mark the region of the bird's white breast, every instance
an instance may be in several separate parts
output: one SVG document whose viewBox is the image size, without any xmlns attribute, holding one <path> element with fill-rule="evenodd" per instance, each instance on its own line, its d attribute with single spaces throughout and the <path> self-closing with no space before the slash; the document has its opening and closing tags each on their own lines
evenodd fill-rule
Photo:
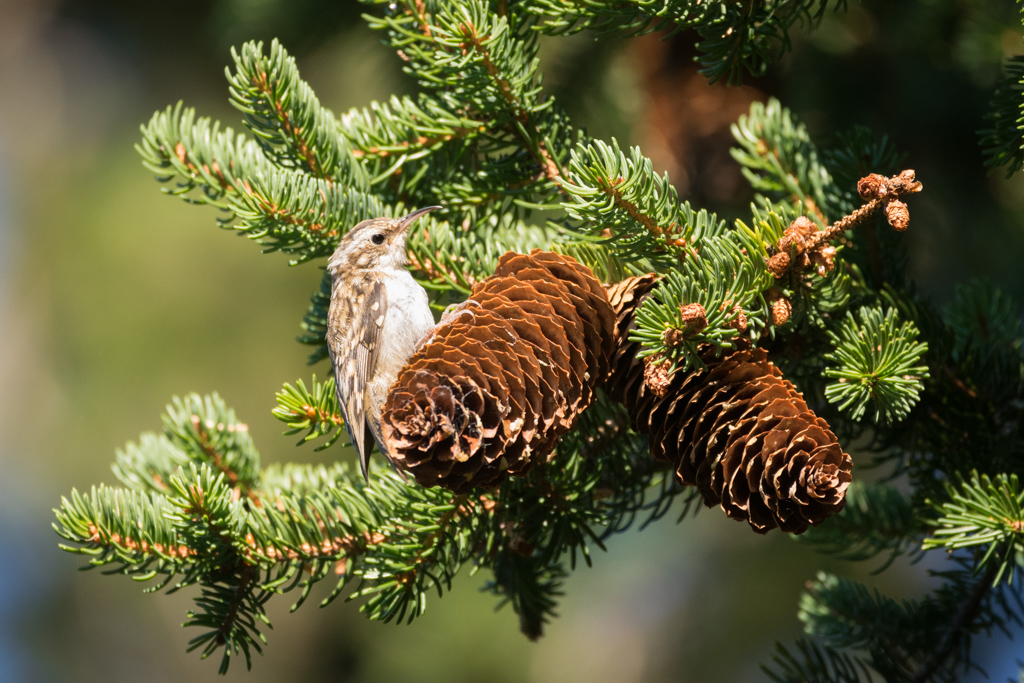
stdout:
<svg viewBox="0 0 1024 683">
<path fill-rule="evenodd" d="M 380 337 L 380 349 L 375 371 L 367 391 L 378 400 L 371 400 L 370 404 L 379 410 L 388 389 L 419 343 L 434 324 L 426 292 L 407 271 L 397 269 L 385 275 L 383 279 L 387 293 L 387 310 Z"/>
</svg>

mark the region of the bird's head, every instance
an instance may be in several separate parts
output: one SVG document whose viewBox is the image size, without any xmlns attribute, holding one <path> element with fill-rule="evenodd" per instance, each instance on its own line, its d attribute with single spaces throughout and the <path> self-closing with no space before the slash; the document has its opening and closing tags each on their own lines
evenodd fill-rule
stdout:
<svg viewBox="0 0 1024 683">
<path fill-rule="evenodd" d="M 401 268 L 407 263 L 406 244 L 408 229 L 418 217 L 428 212 L 442 208 L 438 206 L 431 206 L 416 210 L 402 218 L 381 217 L 362 221 L 347 232 L 328 262 L 328 269 L 333 276 L 352 270 Z"/>
</svg>

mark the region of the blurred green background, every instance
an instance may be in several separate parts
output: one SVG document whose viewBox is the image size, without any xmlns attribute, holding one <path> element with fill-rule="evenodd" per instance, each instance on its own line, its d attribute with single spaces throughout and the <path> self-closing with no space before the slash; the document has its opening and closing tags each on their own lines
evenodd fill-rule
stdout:
<svg viewBox="0 0 1024 683">
<path fill-rule="evenodd" d="M 316 263 L 290 269 L 281 254 L 261 256 L 255 244 L 214 227 L 215 212 L 163 196 L 133 151 L 139 124 L 178 99 L 238 129 L 241 119 L 228 105 L 223 70 L 232 44 L 278 36 L 325 104 L 337 112 L 415 89 L 394 57 L 358 17 L 363 8 L 352 0 L 188 0 L 167 4 L 108 0 L 8 0 L 0 5 L 0 460 L 0 681 L 217 681 L 216 665 L 184 652 L 190 633 L 180 628 L 191 595 L 148 595 L 126 578 L 74 572 L 82 560 L 59 550 L 49 522 L 62 494 L 113 478 L 109 468 L 115 449 L 160 425 L 162 408 L 174 394 L 219 392 L 249 426 L 266 462 L 339 458 L 338 448 L 321 454 L 294 446 L 270 412 L 280 385 L 309 375 L 305 349 L 294 341 L 309 296 L 321 278 Z M 595 42 L 587 35 L 543 42 L 544 84 L 592 134 L 639 145 L 693 203 L 731 215 L 744 214 L 751 194 L 728 154 L 728 125 L 755 100 L 775 95 L 799 114 L 821 143 L 856 122 L 889 134 L 926 186 L 913 200 L 908 266 L 921 289 L 942 302 L 960 280 L 984 274 L 1021 299 L 1024 185 L 984 171 L 975 138 L 1003 57 L 1024 51 L 1014 2 L 926 0 L 889 3 L 878 0 L 852 6 L 811 35 L 795 34 L 793 52 L 767 74 L 739 88 L 710 87 L 695 73 L 690 35 Z M 460 576 L 451 594 L 433 601 L 425 617 L 408 627 L 367 622 L 352 603 L 288 614 L 290 595 L 271 601 L 269 647 L 250 673 L 237 661 L 227 678 L 252 681 L 761 681 L 757 663 L 768 660 L 775 641 L 798 636 L 797 600 L 804 583 L 820 568 L 856 577 L 899 597 L 927 590 L 926 564 L 899 563 L 875 578 L 867 574 L 879 563 L 851 564 L 823 558 L 778 532 L 761 538 L 712 509 L 676 525 L 670 517 L 640 533 L 624 533 L 567 581 L 560 616 L 536 645 L 519 634 L 515 615 L 478 590 L 486 577 Z M 978 645 L 994 681 L 1015 673 L 1013 645 L 1001 635 Z"/>
</svg>

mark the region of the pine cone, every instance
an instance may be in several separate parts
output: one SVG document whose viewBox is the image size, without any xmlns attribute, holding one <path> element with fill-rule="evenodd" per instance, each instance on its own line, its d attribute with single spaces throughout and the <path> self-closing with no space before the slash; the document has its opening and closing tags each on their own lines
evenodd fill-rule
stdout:
<svg viewBox="0 0 1024 683">
<path fill-rule="evenodd" d="M 411 474 L 421 486 L 439 485 L 459 493 L 474 486 L 495 487 L 511 475 L 521 475 L 551 452 L 559 437 L 573 428 L 580 413 L 591 403 L 596 386 L 606 378 L 615 344 L 613 327 L 615 319 L 605 290 L 588 269 L 566 256 L 535 250 L 529 255 L 507 253 L 501 257 L 495 275 L 475 285 L 463 313 L 440 325 L 432 339 L 411 357 L 390 390 L 382 412 L 382 432 L 396 467 Z"/>
<path fill-rule="evenodd" d="M 616 314 L 619 339 L 608 393 L 627 407 L 635 430 L 649 435 L 652 457 L 671 465 L 679 482 L 697 487 L 707 507 L 720 505 L 731 518 L 747 521 L 756 532 L 765 533 L 776 526 L 787 532 L 800 533 L 842 509 L 853 463 L 825 422 L 810 410 L 795 388 L 768 359 L 763 349 L 738 350 L 719 359 L 710 345 L 700 350 L 706 370 L 673 374 L 661 397 L 644 384 L 644 363 L 635 358 L 640 345 L 626 339 L 637 308 L 654 287 L 653 275 L 629 279 L 609 288 L 609 296 Z"/>
<path fill-rule="evenodd" d="M 641 349 L 641 343 L 629 341 L 628 336 L 635 327 L 634 314 L 644 299 L 653 289 L 658 278 L 654 273 L 630 278 L 611 285 L 607 289 L 608 298 L 615 315 L 615 332 L 616 346 L 612 356 L 611 373 L 605 390 L 612 399 L 628 405 L 628 397 L 634 396 L 637 391 L 642 391 L 643 385 L 644 363 L 636 357 Z"/>
</svg>

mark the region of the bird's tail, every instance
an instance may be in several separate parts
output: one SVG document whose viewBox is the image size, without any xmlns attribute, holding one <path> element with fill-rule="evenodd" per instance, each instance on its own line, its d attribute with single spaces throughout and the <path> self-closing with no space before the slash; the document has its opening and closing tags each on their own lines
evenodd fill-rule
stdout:
<svg viewBox="0 0 1024 683">
<path fill-rule="evenodd" d="M 396 466 L 392 459 L 388 450 L 385 445 L 380 424 L 379 415 L 376 420 L 367 416 L 366 423 L 368 430 L 364 446 L 361 450 L 360 455 L 360 463 L 364 476 L 368 479 L 368 466 L 369 456 L 374 443 L 392 468 L 404 481 L 408 481 L 406 474 Z"/>
</svg>

